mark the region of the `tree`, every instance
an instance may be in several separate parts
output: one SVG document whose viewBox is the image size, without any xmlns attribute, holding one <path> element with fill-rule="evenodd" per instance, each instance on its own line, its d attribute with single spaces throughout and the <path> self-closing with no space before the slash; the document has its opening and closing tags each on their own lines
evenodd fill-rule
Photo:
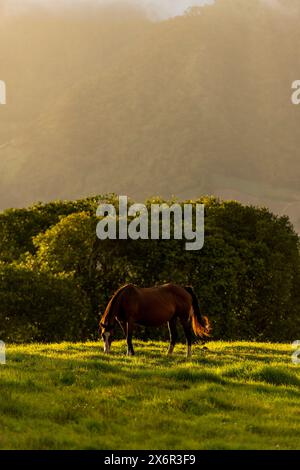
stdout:
<svg viewBox="0 0 300 470">
<path fill-rule="evenodd" d="M 74 292 L 74 299 L 68 303 L 78 305 L 78 292 L 83 293 L 89 313 L 85 321 L 85 333 L 79 332 L 79 336 L 88 338 L 96 333 L 99 315 L 116 289 L 129 282 L 145 287 L 170 282 L 193 286 L 200 301 L 202 312 L 209 317 L 213 325 L 213 338 L 233 339 L 289 341 L 300 334 L 300 270 L 299 239 L 287 217 L 277 217 L 266 209 L 242 205 L 234 201 L 224 202 L 212 197 L 205 197 L 191 202 L 205 204 L 205 246 L 200 252 L 186 252 L 184 240 L 97 240 L 96 235 L 96 209 L 83 211 L 76 210 L 72 213 L 59 218 L 51 216 L 45 204 L 44 214 L 49 214 L 49 227 L 31 239 L 32 250 L 18 257 L 14 264 L 2 263 L 2 271 L 6 265 L 5 279 L 16 279 L 16 273 L 21 273 L 20 282 L 23 287 L 19 292 L 18 283 L 3 282 L 1 286 L 3 305 L 13 305 L 18 300 L 16 312 L 26 311 L 31 294 L 29 282 L 23 280 L 30 279 L 38 297 L 45 298 L 45 286 L 37 280 L 49 281 L 47 296 L 51 296 L 52 287 L 62 315 L 65 300 L 64 286 L 68 283 L 69 295 Z M 139 333 L 141 337 L 166 338 L 168 333 L 164 328 L 150 331 L 144 329 Z M 20 213 L 10 213 L 10 227 L 20 225 Z M 6 240 L 6 251 L 12 254 L 16 244 L 16 238 Z M 93 207 L 88 200 L 69 204 L 74 208 Z M 44 309 L 33 307 L 37 323 Z M 145 202 L 148 206 L 154 202 L 158 203 L 167 202 L 156 199 Z M 77 319 L 66 313 L 78 329 Z M 117 203 L 116 197 L 112 196 L 106 202 Z M 31 316 L 28 312 L 28 325 L 32 328 Z M 29 231 L 25 230 L 27 243 Z M 79 320 L 81 315 L 75 307 Z M 64 329 L 64 323 L 60 322 L 60 327 Z M 44 327 L 40 327 L 40 338 Z M 51 308 L 56 309 L 54 301 Z M 45 337 L 49 337 L 46 329 Z"/>
<path fill-rule="evenodd" d="M 69 277 L 64 275 L 54 276 L 47 272 L 37 272 L 22 266 L 0 263 L 0 336 L 2 340 L 9 342 L 28 342 L 32 341 L 45 342 L 74 341 L 85 340 L 92 337 L 96 330 L 96 325 L 93 321 L 89 301 L 79 284 Z"/>
</svg>

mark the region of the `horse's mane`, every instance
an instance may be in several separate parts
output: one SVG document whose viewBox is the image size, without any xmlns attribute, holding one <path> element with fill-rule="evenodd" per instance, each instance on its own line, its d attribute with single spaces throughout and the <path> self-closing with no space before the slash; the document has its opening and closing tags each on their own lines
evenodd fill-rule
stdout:
<svg viewBox="0 0 300 470">
<path fill-rule="evenodd" d="M 126 284 L 118 289 L 114 294 L 109 302 L 103 315 L 100 323 L 109 324 L 114 312 L 115 303 L 119 297 L 120 294 L 124 292 L 127 288 L 132 286 L 132 284 Z"/>
</svg>

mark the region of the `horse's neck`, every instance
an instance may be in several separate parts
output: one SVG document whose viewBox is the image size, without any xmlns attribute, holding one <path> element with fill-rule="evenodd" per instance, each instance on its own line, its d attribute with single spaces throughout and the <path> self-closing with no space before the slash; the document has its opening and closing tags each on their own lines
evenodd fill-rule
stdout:
<svg viewBox="0 0 300 470">
<path fill-rule="evenodd" d="M 113 327 L 115 323 L 115 316 L 111 313 L 113 312 L 109 312 L 109 313 L 106 318 L 106 322 L 109 327 Z"/>
</svg>

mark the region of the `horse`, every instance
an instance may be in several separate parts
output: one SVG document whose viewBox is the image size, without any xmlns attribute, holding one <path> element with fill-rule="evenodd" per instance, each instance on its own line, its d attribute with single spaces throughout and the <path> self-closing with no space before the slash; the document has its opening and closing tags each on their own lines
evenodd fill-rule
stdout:
<svg viewBox="0 0 300 470">
<path fill-rule="evenodd" d="M 116 291 L 108 304 L 99 324 L 99 333 L 103 340 L 105 353 L 109 354 L 113 337 L 113 333 L 116 322 L 120 325 L 126 337 L 128 349 L 126 354 L 134 356 L 134 349 L 132 343 L 133 328 L 137 325 L 152 327 L 160 327 L 167 322 L 171 339 L 168 351 L 169 356 L 173 353 L 178 337 L 176 325 L 178 319 L 180 320 L 187 340 L 187 357 L 191 357 L 192 335 L 192 329 L 196 336 L 203 338 L 208 337 L 211 329 L 209 321 L 207 317 L 201 314 L 197 297 L 192 287 L 189 286 L 183 287 L 173 284 L 167 284 L 162 286 L 147 288 L 142 288 L 138 287 L 133 284 L 127 284 Z"/>
</svg>

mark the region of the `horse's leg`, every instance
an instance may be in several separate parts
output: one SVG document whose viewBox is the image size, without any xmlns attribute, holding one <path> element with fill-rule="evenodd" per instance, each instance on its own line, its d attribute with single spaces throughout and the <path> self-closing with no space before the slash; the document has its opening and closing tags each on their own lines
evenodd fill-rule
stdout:
<svg viewBox="0 0 300 470">
<path fill-rule="evenodd" d="M 133 325 L 131 322 L 128 322 L 127 325 L 127 341 L 128 349 L 127 354 L 130 355 L 134 355 L 134 351 L 132 343 Z"/>
<path fill-rule="evenodd" d="M 120 325 L 126 339 L 127 335 L 127 323 L 124 321 L 118 320 L 119 325 Z"/>
<path fill-rule="evenodd" d="M 176 325 L 176 318 L 175 316 L 171 318 L 172 319 L 168 322 L 168 326 L 170 335 L 170 345 L 168 350 L 168 354 L 170 355 L 172 354 L 176 343 L 178 338 L 178 335 Z"/>
<path fill-rule="evenodd" d="M 184 330 L 185 335 L 187 340 L 187 355 L 188 359 L 192 354 L 191 350 L 192 340 L 192 330 L 190 322 L 188 320 L 181 318 L 181 323 Z"/>
</svg>

